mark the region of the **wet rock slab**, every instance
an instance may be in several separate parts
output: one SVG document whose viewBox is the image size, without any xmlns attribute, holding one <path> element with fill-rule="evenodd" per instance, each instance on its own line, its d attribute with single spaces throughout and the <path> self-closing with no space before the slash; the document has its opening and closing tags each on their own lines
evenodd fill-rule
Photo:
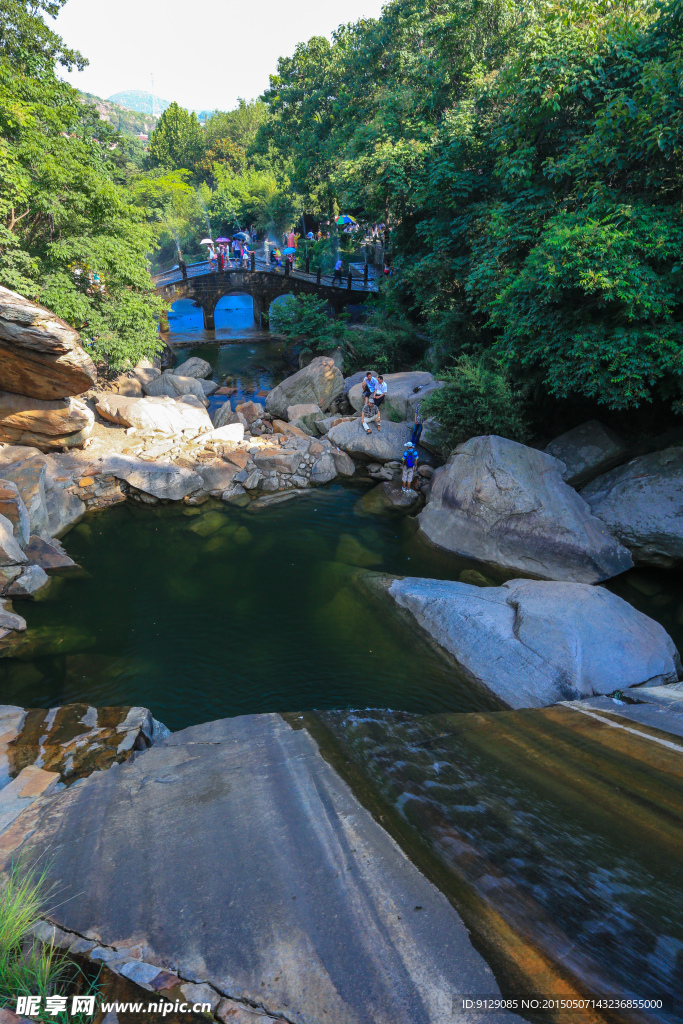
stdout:
<svg viewBox="0 0 683 1024">
<path fill-rule="evenodd" d="M 244 1006 L 301 1024 L 445 1023 L 453 1020 L 453 998 L 460 992 L 497 992 L 491 971 L 473 947 L 462 922 L 448 901 L 414 866 L 361 805 L 323 757 L 309 733 L 273 714 L 224 720 L 183 730 L 134 758 L 134 762 L 99 773 L 51 798 L 25 851 L 33 857 L 50 850 L 50 877 L 64 897 L 51 916 L 59 926 L 124 952 L 134 939 L 144 962 L 197 984 L 203 983 Z"/>
</svg>

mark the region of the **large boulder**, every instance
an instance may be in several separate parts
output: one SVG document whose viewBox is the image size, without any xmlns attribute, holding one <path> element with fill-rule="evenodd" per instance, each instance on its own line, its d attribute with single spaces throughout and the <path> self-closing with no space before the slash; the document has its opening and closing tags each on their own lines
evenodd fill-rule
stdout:
<svg viewBox="0 0 683 1024">
<path fill-rule="evenodd" d="M 186 429 L 211 430 L 212 424 L 203 402 L 190 395 L 177 400 L 167 397 L 149 397 L 141 399 L 130 398 L 112 393 L 104 393 L 96 397 L 96 407 L 99 414 L 107 420 L 128 427 L 134 427 L 143 433 L 155 431 L 167 434 L 179 434 Z"/>
<path fill-rule="evenodd" d="M 373 424 L 368 434 L 362 427 L 360 419 L 345 421 L 329 429 L 327 436 L 331 443 L 348 453 L 351 457 L 371 462 L 386 462 L 400 460 L 403 455 L 405 443 L 410 440 L 412 427 L 410 423 L 394 423 L 388 420 L 383 420 L 379 432 Z"/>
<path fill-rule="evenodd" d="M 636 563 L 668 567 L 683 565 L 683 447 L 674 446 L 662 451 L 642 456 L 593 480 L 581 493 L 591 510 L 632 553 Z"/>
<path fill-rule="evenodd" d="M 650 681 L 675 682 L 680 672 L 680 659 L 673 642 L 662 626 L 604 588 L 575 583 L 545 582 L 516 579 L 497 587 L 478 587 L 463 583 L 428 579 L 405 578 L 391 582 L 387 591 L 398 606 L 406 610 L 440 647 L 453 659 L 461 673 L 497 696 L 510 708 L 541 707 L 561 701 L 606 694 Z"/>
<path fill-rule="evenodd" d="M 545 451 L 565 464 L 566 468 L 562 475 L 565 482 L 576 488 L 583 486 L 599 474 L 604 473 L 624 461 L 628 455 L 628 448 L 622 439 L 615 433 L 595 419 L 584 423 L 561 435 L 548 444 Z"/>
<path fill-rule="evenodd" d="M 89 389 L 96 382 L 96 369 L 91 359 L 80 346 L 78 333 L 49 310 L 4 287 L 0 287 L 0 379 L 4 391 L 43 400 L 51 400 L 77 395 Z"/>
<path fill-rule="evenodd" d="M 66 552 L 57 539 L 48 540 L 37 536 L 32 536 L 25 548 L 25 553 L 31 563 L 37 565 L 49 575 L 58 574 L 72 574 L 80 572 L 77 564 Z"/>
<path fill-rule="evenodd" d="M 420 497 L 419 493 L 411 489 L 408 493 L 404 491 L 400 480 L 384 481 L 364 494 L 357 504 L 357 509 L 361 512 L 368 514 L 381 514 L 389 512 L 414 512 L 419 501 Z"/>
<path fill-rule="evenodd" d="M 103 460 L 102 472 L 106 475 L 112 475 L 126 482 L 138 490 L 160 499 L 178 501 L 197 490 L 204 489 L 202 477 L 197 473 L 173 464 L 149 463 L 129 456 L 115 455 Z"/>
<path fill-rule="evenodd" d="M 36 447 L 43 451 L 82 446 L 94 426 L 94 414 L 84 401 L 74 398 L 64 398 L 52 400 L 42 400 L 4 391 L 0 395 L 0 441 Z"/>
<path fill-rule="evenodd" d="M 344 385 L 344 378 L 332 359 L 324 356 L 315 358 L 309 365 L 283 381 L 267 394 L 265 406 L 266 412 L 279 419 L 286 419 L 288 406 L 300 404 L 316 404 L 322 411 L 326 411 L 334 400 L 342 394 Z"/>
<path fill-rule="evenodd" d="M 292 424 L 302 430 L 310 436 L 317 437 L 318 433 L 316 425 L 316 421 L 321 419 L 323 415 L 319 406 L 314 403 L 303 403 L 289 406 L 287 410 L 287 420 Z"/>
<path fill-rule="evenodd" d="M 632 567 L 633 563 L 629 552 L 613 537 L 603 522 L 593 516 L 587 503 L 562 480 L 563 464 L 546 454 L 501 437 L 488 435 L 471 439 L 457 447 L 445 467 L 433 474 L 428 505 L 419 516 L 420 530 L 433 544 L 466 558 L 476 559 L 500 570 L 518 572 L 543 579 L 593 583 L 612 577 Z"/>
<path fill-rule="evenodd" d="M 191 357 L 182 363 L 174 367 L 174 374 L 183 377 L 190 377 L 198 379 L 211 377 L 212 371 L 212 367 L 207 361 L 197 357 Z"/>
<path fill-rule="evenodd" d="M 203 481 L 203 486 L 206 491 L 224 491 L 232 486 L 234 477 L 239 471 L 237 466 L 221 459 L 216 459 L 197 465 L 197 471 Z"/>
<path fill-rule="evenodd" d="M 35 593 L 49 583 L 49 578 L 44 570 L 36 564 L 30 564 L 25 567 L 21 573 L 4 591 L 7 597 L 14 599 L 27 598 L 32 598 Z"/>
<path fill-rule="evenodd" d="M 177 398 L 186 395 L 192 395 L 202 402 L 206 402 L 203 387 L 196 377 L 183 377 L 167 371 L 143 386 L 143 389 L 146 395 L 152 397 L 164 397 Z"/>
<path fill-rule="evenodd" d="M 436 381 L 431 373 L 419 371 L 411 371 L 384 375 L 384 381 L 388 388 L 382 411 L 390 412 L 404 420 L 413 420 L 417 404 L 421 402 L 429 395 L 443 386 L 442 382 Z M 349 401 L 356 411 L 360 411 L 364 403 L 361 381 L 353 385 L 348 392 Z"/>
<path fill-rule="evenodd" d="M 29 520 L 30 534 L 45 535 L 48 529 L 48 521 L 46 501 L 46 472 L 48 460 L 42 453 L 35 448 L 20 446 L 8 446 L 0 450 L 0 478 L 15 483 L 26 509 Z"/>
<path fill-rule="evenodd" d="M 86 505 L 79 496 L 75 494 L 65 486 L 55 486 L 47 491 L 46 499 L 47 519 L 47 535 L 52 538 L 57 538 L 62 536 L 83 517 L 86 511 Z"/>
<path fill-rule="evenodd" d="M 30 533 L 30 521 L 27 509 L 16 484 L 12 481 L 0 478 L 0 514 L 12 522 L 15 538 L 21 547 L 25 548 L 29 541 Z"/>
<path fill-rule="evenodd" d="M 25 563 L 29 560 L 22 550 L 15 536 L 13 524 L 9 519 L 0 514 L 0 566 L 15 565 Z"/>
</svg>

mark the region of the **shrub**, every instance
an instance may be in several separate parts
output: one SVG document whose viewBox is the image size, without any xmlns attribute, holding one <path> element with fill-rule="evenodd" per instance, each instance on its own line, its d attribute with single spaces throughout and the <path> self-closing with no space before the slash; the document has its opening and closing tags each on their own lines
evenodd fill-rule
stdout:
<svg viewBox="0 0 683 1024">
<path fill-rule="evenodd" d="M 448 451 L 473 436 L 494 434 L 522 442 L 528 438 L 529 430 L 525 410 L 526 388 L 512 383 L 505 367 L 484 351 L 475 355 L 461 355 L 453 366 L 439 375 L 445 386 L 426 398 L 422 406 L 423 415 L 436 418 L 442 426 L 444 446 Z"/>
<path fill-rule="evenodd" d="M 330 315 L 325 301 L 312 295 L 288 296 L 284 301 L 276 303 L 271 307 L 269 319 L 272 330 L 291 341 L 300 342 L 303 350 L 320 352 L 345 345 L 347 333 L 344 314 L 337 318 Z"/>
</svg>

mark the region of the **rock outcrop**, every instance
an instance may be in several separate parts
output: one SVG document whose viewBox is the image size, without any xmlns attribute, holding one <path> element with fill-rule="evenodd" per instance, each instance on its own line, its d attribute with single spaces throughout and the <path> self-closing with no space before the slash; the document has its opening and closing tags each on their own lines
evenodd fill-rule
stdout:
<svg viewBox="0 0 683 1024">
<path fill-rule="evenodd" d="M 667 567 L 680 566 L 683 562 L 683 447 L 676 446 L 640 457 L 593 480 L 581 493 L 591 510 L 631 552 L 636 563 Z"/>
<path fill-rule="evenodd" d="M 361 425 L 360 419 L 353 419 L 340 423 L 329 430 L 327 436 L 334 446 L 338 446 L 353 458 L 383 463 L 402 459 L 405 442 L 410 440 L 412 425 L 408 423 L 395 423 L 383 418 L 380 432 L 373 425 L 367 434 Z"/>
<path fill-rule="evenodd" d="M 177 400 L 167 397 L 150 397 L 139 399 L 112 393 L 106 392 L 96 397 L 96 407 L 99 414 L 109 421 L 128 427 L 134 427 L 144 433 L 155 431 L 169 435 L 181 434 L 184 430 L 191 429 L 210 431 L 213 426 L 206 410 L 203 400 L 199 400 L 193 395 L 187 395 Z"/>
<path fill-rule="evenodd" d="M 342 393 L 344 386 L 344 378 L 332 359 L 324 356 L 317 357 L 307 366 L 283 381 L 267 394 L 265 408 L 267 413 L 279 419 L 286 419 L 288 406 L 303 404 L 316 404 L 324 413 Z"/>
<path fill-rule="evenodd" d="M 209 378 L 212 373 L 212 367 L 207 361 L 197 357 L 190 357 L 181 364 L 174 367 L 174 374 L 181 377 L 191 377 L 199 379 Z"/>
<path fill-rule="evenodd" d="M 584 423 L 558 437 L 548 444 L 545 450 L 548 454 L 564 463 L 566 468 L 562 475 L 565 482 L 576 488 L 582 487 L 597 476 L 624 462 L 628 455 L 628 449 L 624 441 L 615 433 L 595 419 Z"/>
<path fill-rule="evenodd" d="M 498 436 L 483 436 L 471 439 L 457 448 L 444 467 L 433 474 L 427 507 L 419 515 L 420 529 L 432 543 L 461 556 L 474 559 L 506 572 L 519 572 L 542 579 L 594 583 L 614 576 L 632 567 L 631 555 L 610 533 L 604 522 L 595 518 L 586 502 L 562 480 L 563 464 L 544 453 Z"/>
<path fill-rule="evenodd" d="M 203 387 L 197 378 L 190 376 L 184 377 L 166 370 L 158 377 L 143 385 L 144 394 L 151 397 L 163 397 L 177 398 L 187 395 L 192 395 L 206 405 L 206 400 Z"/>
<path fill-rule="evenodd" d="M 397 415 L 402 420 L 413 420 L 416 406 L 428 396 L 443 386 L 442 382 L 436 381 L 431 373 L 419 371 L 404 372 L 384 375 L 384 380 L 388 388 L 386 397 L 382 409 Z M 351 404 L 356 411 L 360 412 L 364 403 L 361 381 L 352 385 L 348 392 L 348 397 Z"/>
<path fill-rule="evenodd" d="M 46 401 L 77 395 L 89 389 L 96 380 L 96 371 L 93 362 L 80 345 L 78 332 L 45 308 L 6 288 L 0 286 L 0 380 L 4 391 Z"/>
<path fill-rule="evenodd" d="M 513 580 L 500 587 L 478 587 L 456 582 L 406 577 L 388 584 L 388 593 L 398 606 L 406 610 L 434 641 L 454 660 L 461 674 L 490 691 L 511 708 L 535 707 L 612 692 L 649 681 L 676 682 L 682 665 L 675 645 L 662 626 L 604 588 L 582 584 Z"/>
<path fill-rule="evenodd" d="M 14 444 L 20 444 L 38 447 L 43 451 L 60 450 L 64 447 L 80 447 L 93 430 L 94 414 L 83 401 L 73 398 L 42 400 L 8 392 L 0 392 L 0 440 Z"/>
</svg>

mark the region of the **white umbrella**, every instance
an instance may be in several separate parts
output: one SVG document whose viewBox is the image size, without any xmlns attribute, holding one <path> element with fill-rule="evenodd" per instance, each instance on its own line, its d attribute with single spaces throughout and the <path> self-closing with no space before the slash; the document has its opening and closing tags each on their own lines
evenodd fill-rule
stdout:
<svg viewBox="0 0 683 1024">
<path fill-rule="evenodd" d="M 213 241 L 209 238 L 204 238 L 206 239 L 201 240 L 200 244 L 205 244 L 214 245 Z"/>
</svg>

